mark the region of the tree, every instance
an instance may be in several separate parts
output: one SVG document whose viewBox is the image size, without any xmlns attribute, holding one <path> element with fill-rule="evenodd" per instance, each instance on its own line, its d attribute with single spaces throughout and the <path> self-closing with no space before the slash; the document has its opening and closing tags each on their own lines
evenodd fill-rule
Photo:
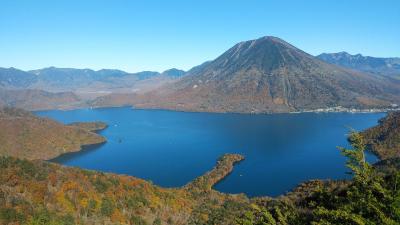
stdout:
<svg viewBox="0 0 400 225">
<path fill-rule="evenodd" d="M 391 190 L 391 185 L 390 178 L 397 174 L 387 174 L 383 175 L 377 172 L 365 159 L 365 151 L 366 147 L 364 139 L 361 134 L 353 131 L 349 136 L 349 140 L 353 149 L 339 148 L 348 159 L 346 165 L 350 168 L 353 175 L 353 182 L 343 193 L 325 192 L 324 194 L 329 199 L 338 199 L 335 203 L 327 207 L 318 202 L 317 209 L 313 212 L 315 224 L 333 224 L 337 223 L 346 224 L 397 224 L 400 222 L 398 216 L 396 219 L 396 212 L 400 211 L 399 205 L 395 203 L 399 195 L 399 191 L 395 191 Z M 399 183 L 398 180 L 394 182 Z"/>
<path fill-rule="evenodd" d="M 354 177 L 354 182 L 360 182 L 365 185 L 372 179 L 372 173 L 373 169 L 371 165 L 366 161 L 364 152 L 366 148 L 366 145 L 364 139 L 360 133 L 352 131 L 349 136 L 349 141 L 353 149 L 348 149 L 340 147 L 338 148 L 341 150 L 342 154 L 346 156 L 348 160 L 347 160 L 346 164 L 351 170 Z"/>
</svg>

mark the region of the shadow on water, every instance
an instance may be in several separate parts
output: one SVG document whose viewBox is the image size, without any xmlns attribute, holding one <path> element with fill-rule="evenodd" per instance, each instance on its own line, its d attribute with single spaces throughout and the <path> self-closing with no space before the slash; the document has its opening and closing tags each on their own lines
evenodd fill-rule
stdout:
<svg viewBox="0 0 400 225">
<path fill-rule="evenodd" d="M 103 143 L 87 145 L 84 145 L 82 146 L 80 151 L 76 152 L 71 152 L 65 153 L 55 158 L 48 160 L 50 162 L 62 164 L 64 164 L 70 160 L 76 157 L 81 157 L 92 153 L 97 150 L 102 146 L 106 144 L 106 142 Z"/>
</svg>

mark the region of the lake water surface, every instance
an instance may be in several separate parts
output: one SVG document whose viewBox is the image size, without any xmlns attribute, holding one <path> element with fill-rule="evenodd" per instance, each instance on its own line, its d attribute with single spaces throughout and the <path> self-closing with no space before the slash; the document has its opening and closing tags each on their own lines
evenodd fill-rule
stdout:
<svg viewBox="0 0 400 225">
<path fill-rule="evenodd" d="M 52 160 L 65 165 L 135 176 L 145 179 L 164 187 L 176 187 L 181 186 L 211 169 L 219 156 L 225 153 L 239 153 L 245 155 L 245 160 L 236 165 L 232 174 L 215 186 L 218 191 L 230 193 L 245 193 L 250 196 L 259 196 L 263 195 L 276 196 L 284 193 L 295 187 L 298 183 L 311 179 L 322 178 L 340 179 L 350 177 L 346 174 L 345 159 L 335 146 L 348 146 L 346 135 L 350 128 L 361 130 L 377 124 L 378 119 L 383 117 L 385 113 L 356 113 L 314 113 L 259 115 L 201 113 L 191 113 L 156 110 L 135 110 L 128 107 L 119 108 L 83 109 L 68 111 L 42 111 L 35 114 L 45 117 L 49 117 L 64 123 L 83 121 L 104 121 L 110 126 L 99 133 L 107 138 L 107 143 L 81 152 L 64 155 Z M 376 161 L 376 156 L 369 155 L 369 161 Z"/>
</svg>

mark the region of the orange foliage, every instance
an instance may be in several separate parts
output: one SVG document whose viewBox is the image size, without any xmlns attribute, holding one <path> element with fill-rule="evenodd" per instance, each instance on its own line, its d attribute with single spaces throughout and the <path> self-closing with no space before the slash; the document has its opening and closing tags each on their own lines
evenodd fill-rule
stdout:
<svg viewBox="0 0 400 225">
<path fill-rule="evenodd" d="M 54 186 L 57 184 L 57 177 L 55 173 L 50 173 L 52 174 L 49 174 L 48 178 L 50 182 L 51 185 Z"/>
</svg>

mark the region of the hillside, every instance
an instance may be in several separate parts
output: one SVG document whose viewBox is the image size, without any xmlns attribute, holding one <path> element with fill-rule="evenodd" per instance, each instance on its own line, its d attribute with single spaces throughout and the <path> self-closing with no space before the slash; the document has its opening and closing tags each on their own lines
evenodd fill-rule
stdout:
<svg viewBox="0 0 400 225">
<path fill-rule="evenodd" d="M 225 112 L 258 113 L 302 111 L 339 106 L 350 108 L 384 108 L 400 102 L 400 86 L 387 79 L 349 70 L 326 63 L 304 52 L 277 37 L 264 37 L 258 39 L 239 43 L 214 60 L 188 71 L 184 77 L 176 82 L 164 86 L 144 95 L 132 95 L 124 98 L 127 100 L 126 104 L 132 104 L 137 108 L 158 108 L 189 111 Z M 94 106 L 111 105 L 120 97 L 111 95 L 102 97 L 94 101 Z"/>
<path fill-rule="evenodd" d="M 85 104 L 83 100 L 75 94 L 71 92 L 62 92 L 56 93 L 48 92 L 40 90 L 24 89 L 20 90 L 10 90 L 0 89 L 0 107 L 12 107 L 21 108 L 27 110 L 35 110 L 58 109 L 66 109 L 75 108 Z"/>
<path fill-rule="evenodd" d="M 360 54 L 352 55 L 346 52 L 341 52 L 337 53 L 322 53 L 316 57 L 328 63 L 333 64 L 347 68 L 369 73 L 374 74 L 387 76 L 392 77 L 399 79 L 400 77 L 400 58 L 381 58 L 368 56 L 364 56 Z"/>
<path fill-rule="evenodd" d="M 5 223 L 12 222 L 39 224 L 148 224 L 204 224 L 208 223 L 215 224 L 233 224 L 237 215 L 248 209 L 249 201 L 244 195 L 228 195 L 193 185 L 189 188 L 171 189 L 161 188 L 141 179 L 122 175 L 106 174 L 98 172 L 64 167 L 54 164 L 38 161 L 34 162 L 4 157 L 0 157 L 0 211 L 0 221 Z M 231 155 L 226 155 L 219 160 L 220 167 L 213 169 L 205 178 L 214 174 L 220 174 L 224 177 L 228 172 L 224 172 L 225 164 L 232 164 Z"/>
<path fill-rule="evenodd" d="M 67 126 L 46 118 L 40 118 L 26 111 L 12 108 L 1 108 L 0 113 L 0 155 L 12 156 L 27 159 L 52 159 L 64 153 L 79 151 L 85 145 L 98 144 L 106 141 L 103 137 L 97 134 L 87 131 L 88 127 L 99 127 L 95 124 L 87 123 Z"/>
<path fill-rule="evenodd" d="M 398 111 L 396 112 L 391 112 L 384 118 L 379 121 L 379 125 L 368 129 L 362 133 L 370 150 L 379 156 L 383 160 L 391 158 L 400 158 L 400 112 Z"/>
</svg>

